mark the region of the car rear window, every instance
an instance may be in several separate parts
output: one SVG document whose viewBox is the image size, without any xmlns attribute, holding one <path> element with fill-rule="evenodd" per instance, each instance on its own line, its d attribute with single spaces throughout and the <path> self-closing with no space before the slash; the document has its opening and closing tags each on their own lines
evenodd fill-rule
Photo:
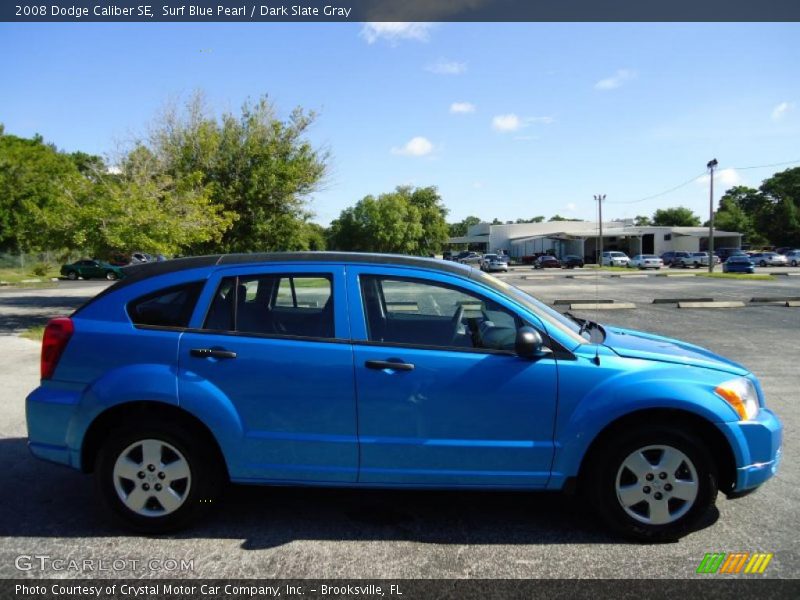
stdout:
<svg viewBox="0 0 800 600">
<path fill-rule="evenodd" d="M 231 277 L 223 279 L 207 315 L 205 329 L 218 331 L 330 339 L 335 337 L 332 284 L 330 275 L 291 274 L 267 275 Z"/>
<path fill-rule="evenodd" d="M 199 295 L 203 288 L 204 282 L 198 281 L 162 289 L 138 298 L 128 304 L 127 311 L 134 324 L 139 325 L 186 328 L 188 325 Z"/>
</svg>

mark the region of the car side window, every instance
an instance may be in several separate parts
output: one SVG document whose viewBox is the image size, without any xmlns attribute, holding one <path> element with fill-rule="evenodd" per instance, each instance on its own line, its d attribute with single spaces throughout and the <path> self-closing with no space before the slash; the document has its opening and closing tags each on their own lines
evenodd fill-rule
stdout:
<svg viewBox="0 0 800 600">
<path fill-rule="evenodd" d="M 325 275 L 286 274 L 272 275 L 229 277 L 223 279 L 213 299 L 205 321 L 204 329 L 266 335 L 281 335 L 318 338 L 335 338 L 334 323 L 332 279 Z"/>
<path fill-rule="evenodd" d="M 187 327 L 199 295 L 204 286 L 204 282 L 193 282 L 163 289 L 138 298 L 128 304 L 127 309 L 130 319 L 137 325 L 142 325 L 183 328 Z"/>
<path fill-rule="evenodd" d="M 523 324 L 520 318 L 495 302 L 447 285 L 421 280 L 365 275 L 361 275 L 360 282 L 369 340 L 375 342 L 384 342 L 436 347 L 484 349 L 513 351 L 517 329 Z"/>
</svg>

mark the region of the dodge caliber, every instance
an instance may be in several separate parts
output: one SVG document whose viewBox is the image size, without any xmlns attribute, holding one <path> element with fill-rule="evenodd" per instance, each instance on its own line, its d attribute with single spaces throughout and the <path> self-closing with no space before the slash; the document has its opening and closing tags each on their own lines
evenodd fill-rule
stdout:
<svg viewBox="0 0 800 600">
<path fill-rule="evenodd" d="M 128 267 L 129 274 L 67 317 L 54 318 L 45 329 L 41 359 L 41 385 L 26 398 L 29 447 L 35 456 L 94 474 L 100 499 L 125 526 L 152 534 L 182 528 L 211 508 L 225 483 L 446 489 L 557 490 L 578 494 L 610 528 L 631 538 L 654 541 L 677 539 L 689 531 L 714 503 L 719 490 L 734 498 L 758 487 L 777 471 L 781 453 L 782 424 L 766 406 L 760 382 L 747 369 L 710 351 L 685 342 L 561 315 L 526 293 L 472 267 L 449 262 L 399 256 L 338 253 L 277 253 L 196 257 Z"/>
</svg>

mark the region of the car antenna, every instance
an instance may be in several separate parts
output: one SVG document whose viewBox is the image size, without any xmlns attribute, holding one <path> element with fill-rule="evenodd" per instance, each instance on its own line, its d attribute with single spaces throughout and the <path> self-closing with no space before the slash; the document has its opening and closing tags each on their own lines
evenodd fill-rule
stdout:
<svg viewBox="0 0 800 600">
<path fill-rule="evenodd" d="M 595 324 L 599 323 L 599 286 L 600 270 L 602 267 L 603 241 L 602 232 L 602 202 L 606 199 L 606 194 L 598 194 L 593 197 L 598 202 L 598 248 L 597 257 L 598 267 L 595 279 Z M 599 344 L 595 344 L 595 352 L 594 363 L 599 366 L 600 365 L 599 350 Z"/>
</svg>

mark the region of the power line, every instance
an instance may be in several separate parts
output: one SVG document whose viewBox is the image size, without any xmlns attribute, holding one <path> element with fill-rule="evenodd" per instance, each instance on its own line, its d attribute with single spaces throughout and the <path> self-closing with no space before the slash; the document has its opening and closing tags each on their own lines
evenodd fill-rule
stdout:
<svg viewBox="0 0 800 600">
<path fill-rule="evenodd" d="M 682 188 L 694 182 L 699 178 L 707 174 L 706 170 L 681 183 L 667 190 L 635 200 L 627 201 L 605 201 L 609 204 L 634 204 L 657 198 L 669 194 Z M 724 167 L 720 170 L 732 169 L 738 171 L 750 170 L 782 166 L 800 163 L 800 160 L 794 160 L 762 165 L 738 167 Z"/>
</svg>

